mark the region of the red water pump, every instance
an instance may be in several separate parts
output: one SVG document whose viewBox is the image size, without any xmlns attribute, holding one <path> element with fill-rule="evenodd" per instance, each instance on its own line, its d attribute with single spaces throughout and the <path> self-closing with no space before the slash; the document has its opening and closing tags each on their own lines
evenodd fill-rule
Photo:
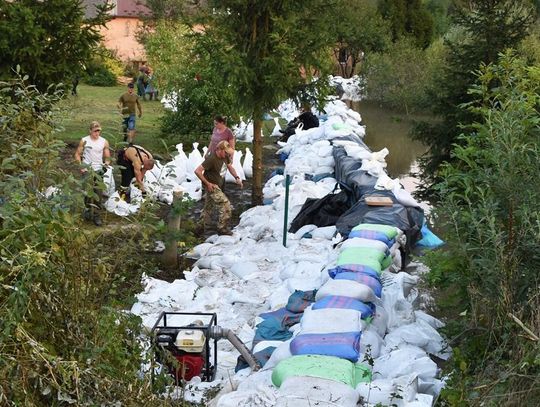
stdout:
<svg viewBox="0 0 540 407">
<path fill-rule="evenodd" d="M 213 339 L 210 334 L 211 327 L 217 325 L 217 315 L 213 313 L 198 313 L 162 312 L 152 330 L 152 341 L 155 349 L 156 361 L 167 367 L 171 375 L 178 381 L 183 380 L 188 381 L 199 375 L 203 381 L 210 381 L 214 380 L 217 363 L 217 340 Z M 211 347 L 213 356 L 213 364 L 210 360 Z"/>
</svg>

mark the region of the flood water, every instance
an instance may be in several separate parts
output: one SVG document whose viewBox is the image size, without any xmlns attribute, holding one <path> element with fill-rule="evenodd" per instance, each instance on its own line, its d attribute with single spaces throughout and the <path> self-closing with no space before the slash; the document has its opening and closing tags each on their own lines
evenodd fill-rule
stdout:
<svg viewBox="0 0 540 407">
<path fill-rule="evenodd" d="M 414 119 L 418 119 L 421 117 L 409 116 L 379 107 L 377 103 L 366 101 L 352 102 L 351 108 L 361 114 L 362 122 L 366 127 L 366 136 L 364 140 L 372 151 L 378 151 L 386 147 L 389 151 L 386 161 L 388 165 L 387 172 L 391 178 L 400 178 L 408 176 L 412 169 L 414 170 L 417 158 L 425 152 L 426 148 L 422 143 L 412 140 L 409 135 Z"/>
<path fill-rule="evenodd" d="M 366 135 L 364 140 L 372 151 L 378 151 L 386 147 L 390 151 L 386 158 L 388 175 L 392 178 L 399 178 L 402 185 L 409 192 L 413 193 L 422 180 L 410 174 L 418 171 L 417 160 L 427 149 L 423 144 L 412 139 L 409 134 L 414 120 L 429 120 L 428 116 L 408 115 L 380 107 L 377 103 L 368 101 L 348 102 L 349 107 L 358 112 L 362 118 L 362 122 L 366 127 Z M 425 209 L 429 209 L 427 205 L 422 204 Z"/>
</svg>

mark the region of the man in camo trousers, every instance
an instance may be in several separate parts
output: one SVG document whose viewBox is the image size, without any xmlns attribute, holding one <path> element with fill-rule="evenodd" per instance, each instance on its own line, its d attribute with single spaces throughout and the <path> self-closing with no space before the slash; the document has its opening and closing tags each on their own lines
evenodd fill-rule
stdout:
<svg viewBox="0 0 540 407">
<path fill-rule="evenodd" d="M 242 180 L 236 172 L 232 164 L 232 157 L 234 150 L 227 141 L 221 141 L 218 144 L 214 153 L 212 153 L 195 169 L 195 173 L 202 183 L 205 191 L 205 202 L 197 230 L 202 233 L 207 223 L 209 223 L 211 215 L 215 209 L 218 213 L 218 223 L 217 225 L 218 233 L 224 235 L 233 235 L 228 225 L 231 215 L 231 206 L 228 199 L 219 186 L 224 182 L 224 176 L 228 170 L 235 179 L 236 184 L 243 188 Z"/>
</svg>

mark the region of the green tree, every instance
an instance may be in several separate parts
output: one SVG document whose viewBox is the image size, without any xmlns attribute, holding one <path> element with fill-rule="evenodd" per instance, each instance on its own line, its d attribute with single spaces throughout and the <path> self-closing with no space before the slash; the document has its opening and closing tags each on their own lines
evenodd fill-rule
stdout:
<svg viewBox="0 0 540 407">
<path fill-rule="evenodd" d="M 439 37 L 443 36 L 448 30 L 450 26 L 449 10 L 452 0 L 427 0 L 425 3 L 427 9 L 432 17 L 434 26 L 433 30 L 434 36 Z"/>
<path fill-rule="evenodd" d="M 97 29 L 107 21 L 106 12 L 111 7 L 105 4 L 97 7 L 97 17 L 85 20 L 82 2 L 78 0 L 50 0 L 46 1 L 24 0 L 12 1 L 0 0 L 0 79 L 7 79 L 13 76 L 13 71 L 19 64 L 23 73 L 29 76 L 29 81 L 42 90 L 46 89 L 49 85 L 67 81 L 80 74 L 85 63 L 91 59 L 94 50 L 100 42 L 101 36 Z"/>
<path fill-rule="evenodd" d="M 333 30 L 334 23 L 332 18 L 334 7 L 343 6 L 341 0 L 315 0 L 310 2 L 284 1 L 270 1 L 254 5 L 248 0 L 207 1 L 207 7 L 199 9 L 191 18 L 184 17 L 190 27 L 203 26 L 201 30 L 194 30 L 194 51 L 198 58 L 191 61 L 194 67 L 192 72 L 208 71 L 222 79 L 216 85 L 224 84 L 222 90 L 234 94 L 233 108 L 239 114 L 252 118 L 254 123 L 253 160 L 253 186 L 252 197 L 255 204 L 262 203 L 262 120 L 264 112 L 275 108 L 281 101 L 313 86 L 313 80 L 316 75 L 325 76 L 331 69 L 331 51 L 337 40 Z M 323 97 L 323 93 L 318 93 L 318 97 Z"/>
<path fill-rule="evenodd" d="M 390 42 L 390 37 L 389 24 L 383 20 L 376 7 L 370 0 L 355 0 L 348 2 L 347 7 L 339 7 L 335 11 L 334 21 L 339 22 L 335 27 L 338 39 L 337 46 L 334 51 L 334 57 L 340 64 L 341 77 L 350 77 L 355 73 L 357 64 L 360 62 L 364 53 L 376 52 L 380 52 L 386 49 Z M 342 63 L 344 58 L 346 58 L 346 62 Z"/>
<path fill-rule="evenodd" d="M 210 54 L 205 52 L 199 52 L 190 26 L 176 20 L 167 18 L 155 22 L 150 33 L 142 36 L 150 65 L 154 68 L 155 75 L 158 79 L 158 88 L 165 94 L 170 96 L 174 107 L 173 111 L 166 111 L 162 126 L 162 131 L 166 136 L 181 137 L 182 142 L 187 142 L 190 138 L 195 139 L 202 137 L 207 138 L 213 124 L 212 118 L 217 114 L 230 116 L 234 113 L 233 106 L 233 95 L 230 87 L 221 73 L 210 68 Z"/>
<path fill-rule="evenodd" d="M 434 27 L 433 19 L 422 0 L 379 0 L 378 7 L 380 12 L 384 19 L 390 22 L 393 42 L 405 36 L 409 36 L 413 38 L 417 46 L 423 48 L 427 47 L 430 43 L 433 37 Z"/>
<path fill-rule="evenodd" d="M 438 181 L 438 169 L 443 162 L 450 160 L 454 143 L 459 142 L 458 137 L 462 130 L 461 126 L 469 125 L 478 119 L 477 113 L 460 108 L 461 104 L 471 102 L 476 96 L 467 92 L 475 80 L 475 72 L 482 63 L 488 64 L 496 61 L 498 53 L 508 48 L 517 47 L 522 39 L 526 36 L 535 16 L 534 10 L 528 0 L 515 1 L 503 0 L 477 0 L 467 2 L 467 7 L 456 10 L 454 31 L 447 36 L 446 44 L 448 51 L 444 67 L 435 79 L 430 97 L 433 114 L 442 119 L 436 124 L 420 123 L 415 131 L 415 136 L 429 147 L 428 153 L 421 161 L 421 167 L 424 183 L 423 196 L 434 198 L 431 186 Z"/>
<path fill-rule="evenodd" d="M 418 49 L 410 39 L 404 38 L 394 43 L 384 52 L 367 54 L 365 63 L 362 72 L 366 77 L 366 90 L 368 98 L 395 109 L 403 110 L 407 113 L 427 108 L 430 102 L 428 96 L 429 80 L 440 67 L 441 56 L 443 52 L 440 42 L 433 43 L 427 50 Z"/>
<path fill-rule="evenodd" d="M 455 313 L 456 318 L 449 328 L 450 336 L 456 337 L 455 370 L 443 396 L 450 405 L 488 405 L 495 399 L 498 406 L 535 405 L 540 398 L 538 386 L 540 349 L 538 345 L 540 290 L 538 244 L 540 240 L 540 143 L 540 68 L 528 66 L 521 60 L 507 53 L 496 65 L 482 66 L 477 83 L 470 91 L 478 100 L 467 107 L 481 119 L 464 133 L 454 151 L 454 159 L 443 167 L 442 180 L 438 187 L 443 203 L 436 211 L 439 219 L 444 220 L 446 251 L 435 253 L 430 264 L 433 278 L 438 287 L 449 289 L 451 302 L 446 304 L 445 313 Z"/>
</svg>

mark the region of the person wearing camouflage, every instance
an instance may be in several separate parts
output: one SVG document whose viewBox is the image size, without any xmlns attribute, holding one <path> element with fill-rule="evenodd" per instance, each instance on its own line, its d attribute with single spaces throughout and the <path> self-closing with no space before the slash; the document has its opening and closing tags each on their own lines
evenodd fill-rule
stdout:
<svg viewBox="0 0 540 407">
<path fill-rule="evenodd" d="M 227 141 L 222 141 L 217 144 L 215 152 L 210 154 L 195 170 L 195 173 L 202 183 L 205 191 L 205 203 L 198 226 L 198 230 L 202 233 L 208 223 L 214 210 L 218 212 L 218 221 L 217 228 L 219 234 L 232 235 L 228 225 L 231 215 L 231 206 L 228 199 L 219 186 L 224 182 L 224 176 L 227 170 L 231 173 L 235 179 L 236 184 L 243 188 L 242 180 L 238 175 L 232 164 L 232 157 L 234 150 Z"/>
</svg>

